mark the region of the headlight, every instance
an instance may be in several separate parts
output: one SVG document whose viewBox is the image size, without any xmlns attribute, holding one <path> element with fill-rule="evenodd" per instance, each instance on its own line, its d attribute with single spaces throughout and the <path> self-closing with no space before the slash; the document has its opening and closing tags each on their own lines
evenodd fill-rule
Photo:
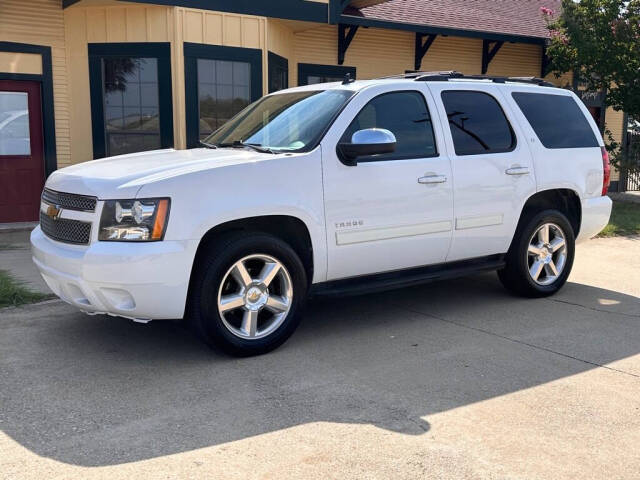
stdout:
<svg viewBox="0 0 640 480">
<path fill-rule="evenodd" d="M 98 239 L 102 241 L 158 241 L 163 239 L 169 215 L 170 199 L 158 199 L 109 200 L 105 202 L 102 212 Z"/>
</svg>

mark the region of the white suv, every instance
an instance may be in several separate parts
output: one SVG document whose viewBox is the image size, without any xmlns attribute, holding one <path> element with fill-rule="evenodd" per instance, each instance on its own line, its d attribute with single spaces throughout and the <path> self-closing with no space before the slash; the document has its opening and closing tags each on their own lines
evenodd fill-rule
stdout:
<svg viewBox="0 0 640 480">
<path fill-rule="evenodd" d="M 436 72 L 373 80 L 315 85 L 279 91 L 252 104 L 202 142 L 203 148 L 144 152 L 87 162 L 59 170 L 50 176 L 42 196 L 41 223 L 32 233 L 33 260 L 55 294 L 89 314 L 105 313 L 147 322 L 152 319 L 188 319 L 206 342 L 234 355 L 261 354 L 282 344 L 297 327 L 308 294 L 357 293 L 494 269 L 507 289 L 525 296 L 552 295 L 565 283 L 574 261 L 575 242 L 593 237 L 607 224 L 612 206 L 608 197 L 609 163 L 599 130 L 585 107 L 573 93 L 532 79 L 466 77 L 454 72 Z"/>
</svg>

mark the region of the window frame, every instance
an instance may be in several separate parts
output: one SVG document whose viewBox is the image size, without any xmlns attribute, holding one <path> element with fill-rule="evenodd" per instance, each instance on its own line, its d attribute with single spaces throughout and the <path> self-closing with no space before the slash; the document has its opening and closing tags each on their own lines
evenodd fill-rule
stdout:
<svg viewBox="0 0 640 480">
<path fill-rule="evenodd" d="M 153 58 L 157 60 L 160 136 L 160 148 L 170 148 L 174 146 L 173 118 L 172 87 L 170 42 L 150 42 L 146 43 L 88 43 L 90 91 L 93 147 L 93 159 L 104 158 L 107 152 L 106 137 L 106 125 L 104 115 L 104 84 L 103 59 L 128 57 L 133 58 Z"/>
<path fill-rule="evenodd" d="M 184 74 L 185 88 L 185 111 L 186 133 L 186 148 L 195 148 L 200 147 L 199 114 L 198 71 L 197 63 L 198 59 L 243 62 L 250 63 L 250 104 L 263 97 L 262 50 L 258 49 L 201 44 L 184 42 L 184 60 L 185 70 Z"/>
<path fill-rule="evenodd" d="M 449 135 L 451 139 L 451 143 L 453 148 L 453 154 L 458 157 L 463 157 L 481 155 L 493 155 L 509 153 L 515 151 L 518 146 L 518 137 L 510 119 L 505 110 L 502 104 L 496 96 L 484 90 L 466 89 L 444 89 L 440 91 L 440 100 L 442 104 L 444 114 L 444 118 L 449 129 Z M 508 126 L 511 134 L 512 142 L 510 148 L 496 151 L 489 151 L 474 153 L 464 153 L 460 154 L 456 151 L 456 147 L 450 122 L 447 113 L 447 107 L 443 95 L 445 93 L 473 93 L 485 95 L 491 98 L 499 107 Z"/>
<path fill-rule="evenodd" d="M 353 122 L 364 109 L 373 101 L 383 96 L 402 93 L 416 93 L 421 96 L 427 111 L 429 115 L 432 135 L 435 152 L 431 155 L 418 156 L 412 155 L 405 155 L 389 158 L 375 158 L 375 156 L 369 156 L 358 158 L 358 163 L 368 163 L 423 159 L 440 157 L 440 153 L 438 147 L 438 142 L 434 126 L 434 119 L 425 94 L 421 91 L 417 89 L 404 89 L 402 90 L 394 90 L 383 92 L 373 97 L 366 102 L 351 119 L 339 138 L 336 147 L 336 152 L 340 159 L 340 155 L 338 147 L 347 131 Z"/>
<path fill-rule="evenodd" d="M 273 93 L 280 90 L 272 90 L 272 78 L 276 75 L 281 72 L 285 72 L 285 82 L 286 84 L 281 90 L 289 88 L 289 63 L 288 59 L 268 50 L 268 93 Z"/>
<path fill-rule="evenodd" d="M 298 63 L 298 86 L 304 86 L 309 85 L 308 81 L 308 77 L 314 75 L 320 76 L 324 75 L 342 78 L 348 73 L 352 79 L 356 79 L 356 67 L 348 66 L 342 66 L 306 63 Z"/>
</svg>

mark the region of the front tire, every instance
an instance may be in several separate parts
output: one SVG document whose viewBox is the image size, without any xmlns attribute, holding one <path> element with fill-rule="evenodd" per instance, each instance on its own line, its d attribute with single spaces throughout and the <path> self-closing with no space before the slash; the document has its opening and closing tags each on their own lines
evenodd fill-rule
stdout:
<svg viewBox="0 0 640 480">
<path fill-rule="evenodd" d="M 571 270 L 575 253 L 575 238 L 573 228 L 565 215 L 556 210 L 547 210 L 536 214 L 530 215 L 522 221 L 506 257 L 506 266 L 498 272 L 499 279 L 508 291 L 527 297 L 542 297 L 551 295 L 557 292 L 566 282 Z"/>
<path fill-rule="evenodd" d="M 267 353 L 284 343 L 295 330 L 300 322 L 300 314 L 306 299 L 307 281 L 305 269 L 297 254 L 288 244 L 273 236 L 260 233 L 238 233 L 226 236 L 210 246 L 195 273 L 190 302 L 190 317 L 199 336 L 212 347 L 234 356 L 249 356 Z"/>
</svg>

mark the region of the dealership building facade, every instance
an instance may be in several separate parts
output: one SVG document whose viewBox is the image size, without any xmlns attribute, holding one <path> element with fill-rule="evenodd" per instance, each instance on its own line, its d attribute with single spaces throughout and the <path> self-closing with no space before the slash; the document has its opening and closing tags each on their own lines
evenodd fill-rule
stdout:
<svg viewBox="0 0 640 480">
<path fill-rule="evenodd" d="M 545 77 L 556 84 L 580 90 L 569 74 L 558 79 L 547 74 L 545 48 L 547 31 L 540 7 L 558 9 L 560 0 L 514 0 L 509 2 L 452 0 L 413 1 L 403 0 L 135 0 L 1 0 L 0 11 L 0 223 L 32 220 L 45 177 L 55 169 L 104 156 L 161 148 L 189 148 L 251 102 L 265 94 L 290 86 L 340 80 L 348 73 L 354 78 L 367 79 L 415 70 L 455 70 L 468 74 Z M 583 94 L 583 99 L 598 122 L 621 141 L 626 130 L 626 115 L 605 106 L 600 96 Z"/>
</svg>

